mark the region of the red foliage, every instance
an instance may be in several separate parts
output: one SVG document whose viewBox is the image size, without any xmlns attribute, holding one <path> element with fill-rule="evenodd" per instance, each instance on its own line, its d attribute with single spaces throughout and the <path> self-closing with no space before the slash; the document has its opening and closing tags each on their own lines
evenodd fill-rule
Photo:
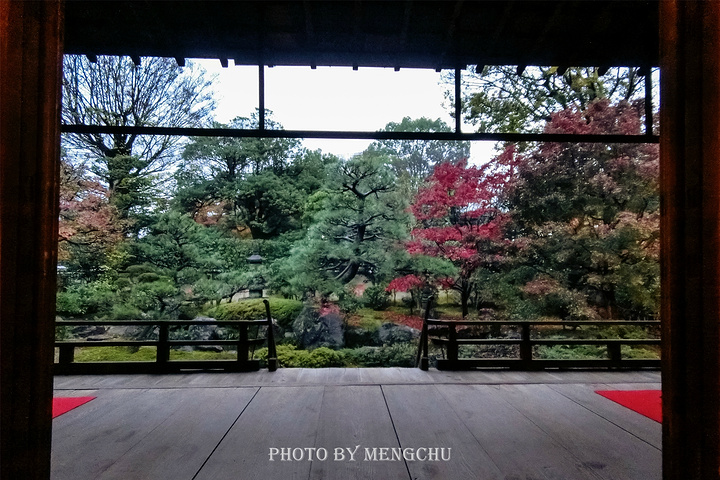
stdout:
<svg viewBox="0 0 720 480">
<path fill-rule="evenodd" d="M 60 197 L 59 208 L 59 256 L 60 260 L 68 258 L 69 254 L 66 247 L 66 243 L 102 249 L 110 247 L 123 239 L 123 229 L 128 223 L 119 218 L 117 209 L 108 202 L 107 189 L 97 181 L 87 178 L 83 169 L 63 163 L 61 167 Z"/>
<path fill-rule="evenodd" d="M 386 288 L 386 291 L 390 292 L 394 291 L 399 292 L 406 292 L 414 288 L 418 288 L 424 284 L 422 279 L 415 275 L 406 275 L 406 276 L 393 279 Z"/>
<path fill-rule="evenodd" d="M 329 314 L 333 314 L 340 315 L 340 309 L 338 305 L 334 303 L 329 302 L 325 302 L 320 306 L 319 313 L 319 317 L 325 316 Z"/>
<path fill-rule="evenodd" d="M 422 318 L 418 316 L 408 315 L 392 312 L 384 312 L 384 315 L 388 321 L 392 322 L 392 323 L 405 325 L 418 330 L 422 329 L 423 322 Z"/>
<path fill-rule="evenodd" d="M 466 160 L 456 164 L 445 163 L 438 166 L 420 189 L 410 210 L 421 225 L 411 232 L 411 239 L 406 246 L 409 253 L 445 258 L 460 266 L 460 278 L 468 279 L 475 270 L 481 266 L 499 261 L 498 250 L 504 242 L 504 227 L 509 217 L 497 208 L 498 197 L 513 174 L 515 166 L 515 150 L 512 146 L 495 160 L 484 165 L 468 167 Z M 445 284 L 455 287 L 459 282 L 445 280 Z"/>
</svg>

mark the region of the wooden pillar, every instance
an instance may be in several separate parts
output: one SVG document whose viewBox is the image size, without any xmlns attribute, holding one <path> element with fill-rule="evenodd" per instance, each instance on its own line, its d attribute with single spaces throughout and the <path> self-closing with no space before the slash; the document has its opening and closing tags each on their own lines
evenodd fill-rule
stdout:
<svg viewBox="0 0 720 480">
<path fill-rule="evenodd" d="M 663 479 L 704 480 L 720 478 L 720 165 L 720 2 L 665 0 L 660 3 L 661 84 L 661 212 L 663 359 Z"/>
<path fill-rule="evenodd" d="M 52 374 L 56 273 L 59 160 L 59 110 L 62 44 L 62 4 L 58 1 L 16 1 L 0 0 L 0 479 L 45 479 L 50 477 Z"/>
</svg>

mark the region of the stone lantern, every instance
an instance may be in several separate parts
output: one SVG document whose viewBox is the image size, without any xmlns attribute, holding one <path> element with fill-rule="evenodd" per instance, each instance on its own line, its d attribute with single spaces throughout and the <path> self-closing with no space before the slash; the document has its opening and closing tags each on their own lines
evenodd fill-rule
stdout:
<svg viewBox="0 0 720 480">
<path fill-rule="evenodd" d="M 257 253 L 247 257 L 247 263 L 251 266 L 251 270 L 254 274 L 249 286 L 248 285 L 249 298 L 262 298 L 265 285 L 264 279 L 259 271 L 264 259 Z"/>
</svg>

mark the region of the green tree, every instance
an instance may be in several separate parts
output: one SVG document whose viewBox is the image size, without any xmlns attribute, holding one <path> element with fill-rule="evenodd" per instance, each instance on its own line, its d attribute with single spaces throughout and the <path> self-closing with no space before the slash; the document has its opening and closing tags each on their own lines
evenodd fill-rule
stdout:
<svg viewBox="0 0 720 480">
<path fill-rule="evenodd" d="M 158 215 L 154 223 L 149 226 L 145 235 L 136 242 L 136 259 L 137 263 L 152 265 L 174 280 L 178 284 L 191 283 L 202 277 L 220 269 L 221 262 L 216 253 L 218 244 L 221 240 L 221 234 L 215 229 L 201 225 L 188 216 L 179 212 L 171 210 Z"/>
<path fill-rule="evenodd" d="M 193 137 L 183 150 L 184 167 L 190 165 L 199 167 L 206 178 L 224 179 L 230 181 L 270 169 L 277 174 L 282 173 L 300 152 L 300 141 L 296 139 L 274 138 L 253 138 L 209 137 Z M 250 117 L 236 117 L 227 124 L 214 122 L 213 128 L 254 129 L 259 128 L 259 112 L 255 111 Z M 281 130 L 283 126 L 271 119 L 272 111 L 266 110 L 265 128 L 269 130 Z"/>
<path fill-rule="evenodd" d="M 182 164 L 176 176 L 178 190 L 175 201 L 177 206 L 199 220 L 205 222 L 202 217 L 212 212 L 214 223 L 221 222 L 227 230 L 248 229 L 254 239 L 268 239 L 299 228 L 305 202 L 307 195 L 320 186 L 324 176 L 324 165 L 328 161 L 317 153 L 307 152 L 300 149 L 299 141 L 291 139 L 225 138 L 198 137 L 193 139 L 184 150 Z M 216 124 L 216 128 L 257 128 L 258 117 L 257 113 L 250 118 L 237 117 L 228 125 Z M 281 129 L 281 125 L 268 119 L 266 123 L 270 128 Z"/>
<path fill-rule="evenodd" d="M 643 77 L 639 75 L 637 68 L 612 68 L 604 72 L 597 68 L 570 68 L 560 73 L 557 67 L 527 67 L 519 75 L 515 66 L 484 66 L 479 72 L 476 65 L 463 72 L 463 83 L 464 93 L 462 108 L 464 116 L 482 132 L 517 132 L 540 131 L 553 113 L 570 108 L 584 110 L 596 99 L 608 99 L 614 102 L 634 100 L 644 94 Z M 454 83 L 454 74 L 449 74 L 445 77 L 446 83 Z"/>
<path fill-rule="evenodd" d="M 393 251 L 399 249 L 399 242 L 407 233 L 409 220 L 405 212 L 406 202 L 395 192 L 395 176 L 387 164 L 387 159 L 366 153 L 357 156 L 331 169 L 328 176 L 326 190 L 316 196 L 322 196 L 322 207 L 314 217 L 314 223 L 309 229 L 306 237 L 294 247 L 289 258 L 281 265 L 280 272 L 286 276 L 284 288 L 297 295 L 303 295 L 311 291 L 325 293 L 336 292 L 360 273 L 373 280 L 377 279 L 392 261 Z"/>
<path fill-rule="evenodd" d="M 369 152 L 382 154 L 390 157 L 390 163 L 396 175 L 401 179 L 408 178 L 414 188 L 432 172 L 433 167 L 444 162 L 456 163 L 470 156 L 470 143 L 457 141 L 424 140 L 383 140 L 374 142 L 368 148 Z M 440 119 L 433 120 L 423 117 L 416 119 L 404 117 L 401 122 L 389 122 L 381 132 L 451 132 L 450 127 Z"/>
</svg>

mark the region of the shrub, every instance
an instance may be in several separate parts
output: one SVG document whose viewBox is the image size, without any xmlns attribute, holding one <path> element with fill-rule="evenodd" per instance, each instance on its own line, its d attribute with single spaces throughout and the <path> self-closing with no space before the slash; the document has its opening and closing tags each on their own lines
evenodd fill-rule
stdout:
<svg viewBox="0 0 720 480">
<path fill-rule="evenodd" d="M 145 317 L 142 311 L 135 307 L 131 305 L 119 304 L 114 304 L 111 309 L 110 318 L 113 320 L 128 320 L 141 319 Z"/>
<path fill-rule="evenodd" d="M 322 347 L 312 350 L 297 350 L 295 346 L 291 345 L 277 345 L 277 357 L 279 366 L 289 368 L 315 368 L 338 367 L 344 365 L 344 359 L 342 353 L 333 350 L 326 347 Z M 266 362 L 268 353 L 267 348 L 263 348 L 256 351 L 255 356 L 262 361 Z"/>
<path fill-rule="evenodd" d="M 116 302 L 117 298 L 115 289 L 108 282 L 102 281 L 93 281 L 95 282 L 84 283 L 73 285 L 69 287 L 64 291 L 57 294 L 56 303 L 56 310 L 58 314 L 69 316 L 78 316 L 94 314 L 102 314 L 108 312 Z"/>
<path fill-rule="evenodd" d="M 364 347 L 353 349 L 344 349 L 340 351 L 345 356 L 345 365 L 349 367 L 413 367 L 417 350 L 417 345 L 413 343 L 403 343 L 379 347 Z"/>
<path fill-rule="evenodd" d="M 218 320 L 253 320 L 264 319 L 266 316 L 264 302 L 260 299 L 248 299 L 237 302 L 221 304 L 207 312 L 208 315 Z M 272 318 L 275 318 L 280 326 L 285 329 L 291 329 L 293 321 L 303 308 L 302 302 L 295 300 L 277 298 L 269 299 Z"/>
<path fill-rule="evenodd" d="M 362 308 L 364 301 L 360 298 L 356 297 L 353 292 L 344 291 L 338 294 L 338 300 L 337 304 L 341 311 L 348 313 L 353 313 Z"/>
<path fill-rule="evenodd" d="M 372 285 L 364 290 L 363 298 L 365 305 L 375 310 L 384 310 L 390 305 L 390 293 L 386 291 L 385 287 L 381 285 Z"/>
<path fill-rule="evenodd" d="M 66 316 L 77 316 L 82 315 L 86 312 L 87 306 L 83 300 L 83 298 L 79 291 L 64 291 L 58 293 L 56 299 L 56 310 L 58 314 Z"/>
<path fill-rule="evenodd" d="M 540 359 L 562 360 L 571 359 L 603 359 L 607 358 L 607 347 L 588 345 L 573 346 L 557 345 L 552 346 L 539 346 L 537 352 Z"/>
</svg>

